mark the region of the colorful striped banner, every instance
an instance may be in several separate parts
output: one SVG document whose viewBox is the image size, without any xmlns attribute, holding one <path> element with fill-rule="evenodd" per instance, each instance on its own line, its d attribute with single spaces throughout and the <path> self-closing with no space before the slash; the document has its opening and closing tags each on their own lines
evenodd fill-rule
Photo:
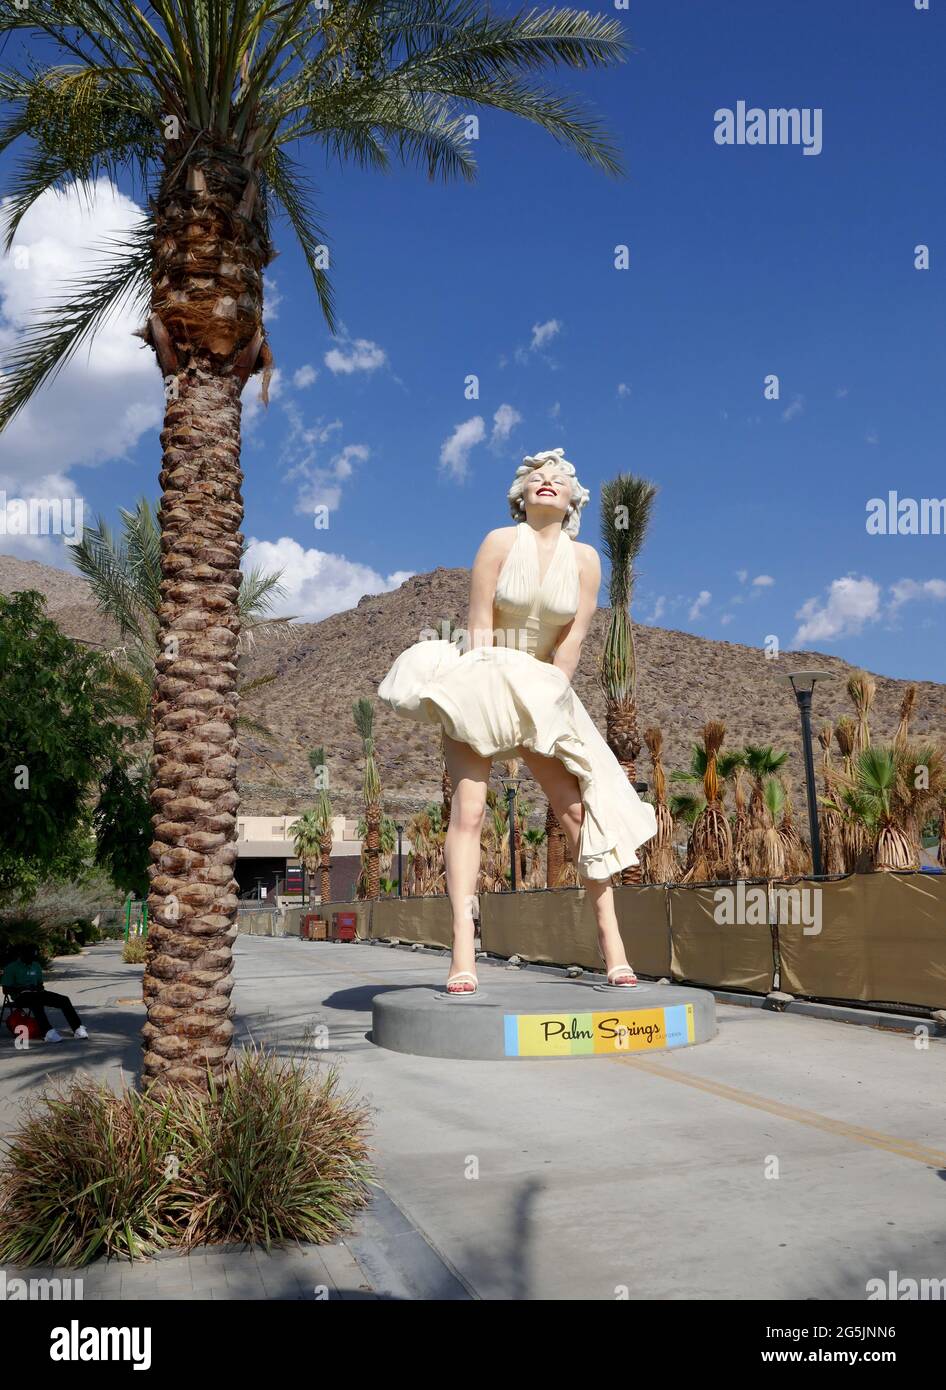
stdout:
<svg viewBox="0 0 946 1390">
<path fill-rule="evenodd" d="M 564 1056 L 666 1049 L 694 1042 L 693 1004 L 687 1004 L 630 1011 L 596 1012 L 561 1015 L 504 1015 L 505 1056 Z"/>
</svg>

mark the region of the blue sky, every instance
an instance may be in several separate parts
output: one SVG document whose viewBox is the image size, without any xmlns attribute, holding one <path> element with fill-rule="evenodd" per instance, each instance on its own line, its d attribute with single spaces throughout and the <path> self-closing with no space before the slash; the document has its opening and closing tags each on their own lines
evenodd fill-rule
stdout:
<svg viewBox="0 0 946 1390">
<path fill-rule="evenodd" d="M 469 564 L 484 532 L 509 520 L 504 495 L 522 455 L 562 445 L 592 494 L 581 539 L 598 542 L 597 489 L 618 470 L 647 475 L 661 489 L 633 603 L 636 620 L 752 645 L 802 643 L 893 676 L 946 680 L 946 535 L 868 535 L 868 499 L 946 497 L 944 303 L 946 119 L 941 95 L 946 4 L 918 11 L 910 0 L 725 0 L 642 0 L 618 12 L 638 50 L 621 69 L 561 78 L 596 106 L 619 140 L 629 171 L 621 182 L 597 173 L 539 131 L 494 114 L 481 115 L 476 185 L 432 185 L 414 170 L 382 176 L 307 161 L 332 239 L 333 272 L 344 333 L 332 341 L 285 228 L 277 229 L 280 255 L 271 267 L 270 339 L 280 372 L 269 411 L 250 409 L 244 453 L 246 525 L 256 559 L 287 564 L 294 587 L 287 610 L 318 618 L 412 572 Z M 62 440 L 38 444 L 39 411 L 0 450 L 0 481 L 24 494 L 29 477 L 68 477 L 88 509 L 106 514 L 156 492 L 158 399 L 141 358 L 117 387 L 105 364 L 75 386 L 72 414 L 50 389 L 43 413 L 68 419 Z M 714 141 L 714 112 L 747 105 L 821 109 L 823 150 L 814 157 L 791 145 L 725 146 Z M 5 538 L 0 547 L 62 565 L 65 557 Z M 83 454 L 74 438 L 84 419 L 104 435 Z M 312 505 L 329 502 L 328 529 L 313 526 Z M 930 246 L 931 269 L 914 268 L 914 247 Z M 763 399 L 768 375 L 779 376 L 779 399 Z M 468 374 L 479 377 L 479 400 L 464 398 Z M 629 247 L 629 269 L 614 268 L 618 245 Z M 9 298 L 20 282 L 8 271 L 0 288 Z M 7 336 L 18 322 L 7 298 Z"/>
</svg>

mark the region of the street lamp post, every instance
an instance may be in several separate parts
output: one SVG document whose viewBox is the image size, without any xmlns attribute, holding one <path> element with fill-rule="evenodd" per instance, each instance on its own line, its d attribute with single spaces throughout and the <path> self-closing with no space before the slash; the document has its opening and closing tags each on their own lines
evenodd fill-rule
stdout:
<svg viewBox="0 0 946 1390">
<path fill-rule="evenodd" d="M 402 883 L 402 844 L 403 826 L 400 822 L 396 824 L 397 838 L 397 854 L 398 876 L 398 887 L 397 894 L 398 898 L 403 898 Z"/>
<path fill-rule="evenodd" d="M 815 683 L 821 679 L 830 679 L 830 673 L 822 671 L 797 671 L 786 673 L 783 677 L 790 685 L 795 695 L 799 710 L 801 723 L 813 871 L 816 877 L 823 876 L 823 871 L 813 755 L 811 720 L 812 695 Z"/>
</svg>

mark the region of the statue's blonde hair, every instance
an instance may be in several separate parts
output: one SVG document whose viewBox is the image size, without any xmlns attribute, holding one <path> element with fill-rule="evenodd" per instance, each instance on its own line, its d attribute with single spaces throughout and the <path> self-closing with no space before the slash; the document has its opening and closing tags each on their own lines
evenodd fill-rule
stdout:
<svg viewBox="0 0 946 1390">
<path fill-rule="evenodd" d="M 555 464 L 571 482 L 571 500 L 562 526 L 572 539 L 576 538 L 580 528 L 580 513 L 590 499 L 590 492 L 579 483 L 574 465 L 565 458 L 563 448 L 540 452 L 533 456 L 526 456 L 516 472 L 514 481 L 507 495 L 513 520 L 519 522 L 525 521 L 525 510 L 523 496 L 526 479 L 533 472 L 548 464 Z"/>
</svg>

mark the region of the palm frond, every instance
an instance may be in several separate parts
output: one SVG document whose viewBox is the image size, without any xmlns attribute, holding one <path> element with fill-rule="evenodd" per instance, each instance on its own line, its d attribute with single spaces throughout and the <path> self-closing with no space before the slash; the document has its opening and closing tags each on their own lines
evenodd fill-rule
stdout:
<svg viewBox="0 0 946 1390">
<path fill-rule="evenodd" d="M 67 288 L 68 298 L 60 304 L 44 310 L 35 325 L 16 342 L 4 360 L 4 373 L 0 387 L 0 431 L 26 405 L 44 383 L 54 378 L 75 352 L 110 316 L 130 299 L 143 307 L 150 289 L 151 245 L 154 230 L 150 219 L 146 219 L 123 238 L 109 240 L 109 261 L 87 277 Z"/>
</svg>

